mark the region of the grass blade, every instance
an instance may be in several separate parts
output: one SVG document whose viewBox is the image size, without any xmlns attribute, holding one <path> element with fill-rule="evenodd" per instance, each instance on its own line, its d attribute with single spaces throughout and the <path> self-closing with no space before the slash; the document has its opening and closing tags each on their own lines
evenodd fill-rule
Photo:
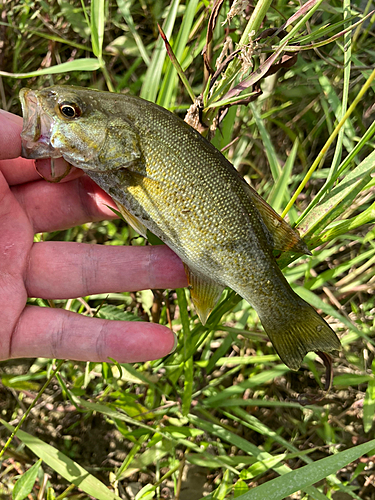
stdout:
<svg viewBox="0 0 375 500">
<path fill-rule="evenodd" d="M 184 389 L 182 397 L 182 412 L 185 417 L 190 410 L 193 390 L 193 379 L 194 375 L 193 364 L 193 354 L 188 355 L 186 354 L 192 351 L 192 337 L 190 333 L 189 316 L 188 317 L 186 294 L 185 289 L 178 289 L 176 290 L 181 316 L 181 321 L 183 330 L 184 350 L 184 355 L 185 359 L 184 364 Z"/>
<path fill-rule="evenodd" d="M 294 142 L 293 147 L 282 170 L 280 175 L 277 180 L 267 200 L 267 201 L 273 208 L 277 212 L 279 212 L 283 203 L 283 201 L 289 199 L 289 195 L 288 184 L 291 178 L 292 171 L 295 161 L 299 145 L 298 137 Z"/>
<path fill-rule="evenodd" d="M 117 4 L 120 11 L 134 39 L 139 51 L 139 53 L 146 65 L 149 66 L 150 62 L 150 58 L 141 38 L 135 26 L 133 18 L 131 14 L 130 9 L 132 2 L 125 0 L 117 0 Z"/>
<path fill-rule="evenodd" d="M 173 104 L 173 97 L 176 93 L 178 89 L 177 82 L 177 72 L 180 77 L 192 101 L 195 102 L 195 96 L 189 82 L 181 68 L 184 54 L 184 52 L 186 57 L 186 47 L 194 20 L 194 16 L 198 5 L 198 0 L 190 0 L 187 4 L 180 29 L 175 42 L 171 48 L 173 54 L 171 60 L 172 64 L 168 63 L 167 68 L 159 94 L 157 103 L 162 106 L 170 109 Z"/>
<path fill-rule="evenodd" d="M 71 61 L 39 70 L 31 72 L 25 73 L 12 73 L 0 71 L 0 76 L 6 76 L 16 78 L 28 78 L 40 76 L 45 75 L 50 75 L 63 73 L 75 71 L 86 71 L 91 72 L 97 70 L 101 67 L 101 63 L 98 59 L 90 58 L 84 58 Z"/>
<path fill-rule="evenodd" d="M 280 364 L 273 368 L 274 369 L 267 370 L 252 377 L 250 379 L 240 383 L 237 385 L 229 387 L 223 390 L 217 394 L 213 396 L 209 397 L 205 400 L 204 405 L 209 407 L 213 404 L 227 400 L 232 396 L 242 394 L 245 390 L 250 388 L 254 388 L 281 375 L 290 370 L 284 364 Z"/>
<path fill-rule="evenodd" d="M 87 494 L 99 500 L 120 500 L 120 498 L 112 492 L 100 481 L 90 474 L 76 462 L 71 459 L 55 448 L 26 432 L 19 430 L 17 436 L 28 448 L 59 474 L 70 482 L 74 484 Z M 12 426 L 0 418 L 0 422 L 11 431 L 15 430 Z"/>
<path fill-rule="evenodd" d="M 365 396 L 363 406 L 363 416 L 364 430 L 366 433 L 370 431 L 374 422 L 375 410 L 375 379 L 371 378 L 368 383 L 368 385 Z M 372 366 L 372 370 L 374 376 L 375 374 L 375 362 L 373 361 Z"/>
<path fill-rule="evenodd" d="M 153 102 L 156 102 L 157 95 L 161 80 L 162 71 L 166 54 L 163 41 L 161 37 L 159 37 L 156 43 L 151 60 L 150 64 L 147 70 L 141 90 L 140 97 Z M 171 39 L 172 31 L 176 20 L 178 5 L 179 7 L 179 0 L 172 0 L 168 10 L 168 15 L 162 27 L 165 34 L 168 39 Z"/>
<path fill-rule="evenodd" d="M 194 93 L 181 67 L 177 57 L 174 53 L 170 44 L 160 25 L 158 25 L 159 32 L 164 42 L 170 61 L 185 87 L 193 103 L 194 103 L 196 98 Z M 171 93 L 163 98 L 161 93 L 157 103 L 165 107 L 170 107 L 171 103 Z M 172 89 L 175 88 L 175 85 L 172 86 L 171 83 L 174 79 L 172 75 L 167 74 L 163 82 L 168 82 L 168 88 Z M 170 105 L 164 105 L 162 100 L 164 100 Z"/>
<path fill-rule="evenodd" d="M 14 486 L 12 494 L 12 500 L 24 500 L 31 492 L 35 483 L 42 460 L 40 458 L 31 468 L 18 479 Z"/>
<path fill-rule="evenodd" d="M 275 184 L 279 178 L 282 173 L 282 171 L 277 155 L 276 151 L 272 143 L 263 121 L 258 113 L 257 108 L 254 103 L 250 103 L 249 107 L 250 107 L 254 118 L 255 118 L 257 126 L 263 141 L 265 151 L 270 167 Z"/>
<path fill-rule="evenodd" d="M 355 109 L 358 103 L 362 98 L 372 84 L 372 83 L 375 78 L 375 69 L 374 69 L 367 80 L 365 84 L 360 91 L 343 117 L 340 121 L 320 152 L 303 180 L 290 201 L 282 213 L 282 218 L 286 215 L 295 202 L 299 194 L 300 194 L 313 173 L 322 161 L 328 150 L 336 138 L 339 132 L 344 125 L 346 121 L 350 116 Z"/>
<path fill-rule="evenodd" d="M 353 201 L 361 191 L 371 180 L 371 175 L 375 168 L 375 151 L 368 156 L 338 184 L 306 217 L 299 222 L 298 227 L 301 234 L 307 243 L 312 246 L 309 248 L 314 248 L 315 241 L 320 231 L 324 228 L 345 210 Z"/>
<path fill-rule="evenodd" d="M 105 0 L 91 0 L 91 40 L 93 52 L 96 57 L 101 61 L 102 57 L 102 50 L 104 34 L 105 14 Z"/>
<path fill-rule="evenodd" d="M 197 427 L 204 430 L 208 433 L 214 435 L 258 459 L 259 461 L 272 460 L 274 457 L 267 452 L 261 450 L 247 440 L 235 434 L 219 425 L 209 422 L 189 413 L 188 417 L 190 422 L 194 424 Z M 313 486 L 308 486 L 303 490 L 312 496 L 313 499 L 318 500 L 326 500 L 326 497 Z M 278 474 L 285 475 L 292 472 L 288 465 L 284 464 L 277 464 L 272 466 L 272 469 L 276 471 Z M 270 497 L 273 500 L 272 494 Z M 260 497 L 264 500 L 265 497 Z"/>
<path fill-rule="evenodd" d="M 328 475 L 333 474 L 350 463 L 356 460 L 365 454 L 375 451 L 375 439 L 368 442 L 338 453 L 334 455 L 320 460 L 296 470 L 288 474 L 275 479 L 259 486 L 239 497 L 240 500 L 263 500 L 266 498 L 272 498 L 272 500 L 283 500 L 288 496 L 298 491 L 302 490 L 321 480 L 326 478 Z"/>
</svg>

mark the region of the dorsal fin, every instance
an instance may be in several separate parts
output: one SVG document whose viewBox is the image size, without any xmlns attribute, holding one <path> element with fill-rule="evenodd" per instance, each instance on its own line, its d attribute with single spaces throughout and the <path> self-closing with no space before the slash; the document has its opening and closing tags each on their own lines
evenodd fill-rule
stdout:
<svg viewBox="0 0 375 500">
<path fill-rule="evenodd" d="M 265 225 L 272 236 L 274 241 L 274 249 L 284 252 L 287 251 L 311 255 L 311 253 L 305 243 L 300 237 L 297 231 L 291 228 L 287 222 L 244 180 L 243 181 L 246 186 L 249 196 L 259 212 Z"/>
</svg>

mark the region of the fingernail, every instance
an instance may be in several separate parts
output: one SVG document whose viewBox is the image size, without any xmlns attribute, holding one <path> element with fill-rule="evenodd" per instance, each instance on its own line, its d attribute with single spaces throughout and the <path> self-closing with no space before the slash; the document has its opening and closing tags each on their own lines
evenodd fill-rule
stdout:
<svg viewBox="0 0 375 500">
<path fill-rule="evenodd" d="M 9 112 L 2 109 L 0 109 L 0 115 L 10 121 L 17 124 L 18 126 L 22 121 L 22 117 L 19 116 Z"/>
<path fill-rule="evenodd" d="M 174 336 L 174 344 L 172 350 L 168 353 L 171 354 L 176 350 L 178 343 L 178 339 L 177 335 L 173 332 L 172 332 Z"/>
</svg>

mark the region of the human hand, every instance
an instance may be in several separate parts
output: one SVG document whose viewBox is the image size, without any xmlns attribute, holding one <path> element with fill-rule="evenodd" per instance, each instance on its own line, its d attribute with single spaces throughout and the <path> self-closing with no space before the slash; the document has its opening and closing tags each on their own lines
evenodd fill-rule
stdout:
<svg viewBox="0 0 375 500">
<path fill-rule="evenodd" d="M 26 306 L 27 298 L 64 299 L 100 293 L 132 291 L 153 288 L 172 288 L 188 286 L 181 260 L 167 246 L 127 247 L 104 246 L 65 242 L 33 242 L 34 233 L 65 229 L 87 222 L 114 218 L 114 214 L 106 205 L 114 205 L 110 198 L 92 181 L 76 168 L 60 184 L 53 184 L 41 179 L 36 170 L 34 161 L 20 158 L 22 119 L 0 109 L 0 296 L 1 315 L 0 338 L 0 359 L 31 357 L 64 358 L 89 361 L 107 361 L 109 356 L 120 362 L 144 361 L 163 357 L 173 350 L 176 336 L 167 328 L 158 324 L 135 322 L 112 321 L 87 317 L 63 309 Z M 39 171 L 47 172 L 50 168 L 49 160 L 37 160 Z M 57 170 L 64 172 L 67 164 L 61 159 L 55 161 Z"/>
</svg>

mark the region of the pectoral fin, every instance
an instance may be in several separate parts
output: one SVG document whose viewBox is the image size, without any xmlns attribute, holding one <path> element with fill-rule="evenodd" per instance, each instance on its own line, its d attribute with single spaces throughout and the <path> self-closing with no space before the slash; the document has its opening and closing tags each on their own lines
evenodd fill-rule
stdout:
<svg viewBox="0 0 375 500">
<path fill-rule="evenodd" d="M 255 190 L 244 181 L 247 187 L 249 196 L 259 212 L 265 225 L 272 236 L 274 241 L 274 249 L 282 252 L 287 251 L 311 255 L 311 253 L 306 245 L 299 235 L 297 231 L 293 230 L 289 225 Z"/>
<path fill-rule="evenodd" d="M 122 204 L 115 200 L 114 200 L 121 214 L 129 225 L 133 227 L 135 231 L 144 237 L 147 238 L 147 229 L 143 223 L 141 222 L 126 209 Z"/>
<path fill-rule="evenodd" d="M 188 266 L 184 264 L 185 270 L 188 280 L 191 298 L 200 320 L 203 325 L 205 324 L 209 315 L 218 301 L 224 289 L 224 288 L 208 278 L 197 274 L 190 270 Z"/>
</svg>

